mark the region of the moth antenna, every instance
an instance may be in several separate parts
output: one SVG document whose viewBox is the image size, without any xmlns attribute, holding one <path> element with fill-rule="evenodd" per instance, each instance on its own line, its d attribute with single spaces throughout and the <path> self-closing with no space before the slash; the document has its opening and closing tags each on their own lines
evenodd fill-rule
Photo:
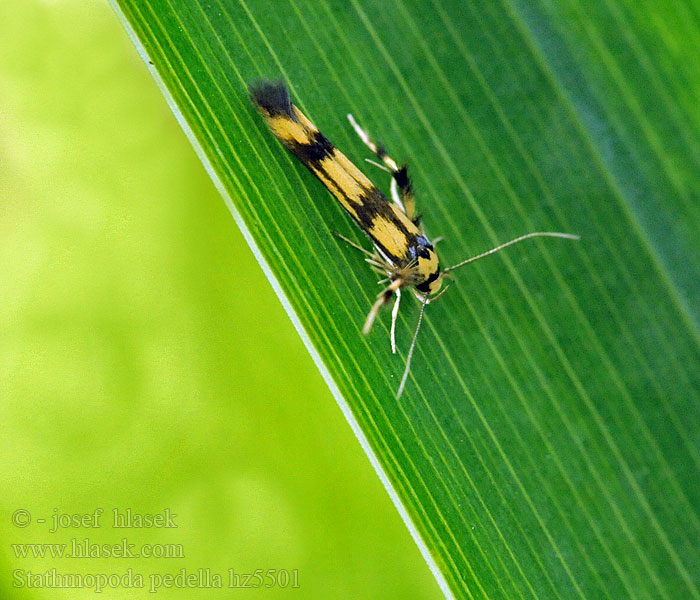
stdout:
<svg viewBox="0 0 700 600">
<path fill-rule="evenodd" d="M 575 240 L 579 240 L 580 236 L 571 234 L 555 232 L 534 232 L 516 238 L 500 245 L 487 251 L 444 269 L 443 274 L 459 268 L 467 264 L 475 261 L 497 252 L 511 245 L 513 245 L 527 239 L 535 237 L 555 237 Z"/>
<path fill-rule="evenodd" d="M 396 398 L 398 400 L 402 394 L 409 373 L 412 356 L 420 328 L 422 323 L 425 307 L 428 302 L 428 298 L 426 295 L 422 302 L 417 324 L 407 356 L 405 367 L 399 387 L 397 391 Z"/>
</svg>

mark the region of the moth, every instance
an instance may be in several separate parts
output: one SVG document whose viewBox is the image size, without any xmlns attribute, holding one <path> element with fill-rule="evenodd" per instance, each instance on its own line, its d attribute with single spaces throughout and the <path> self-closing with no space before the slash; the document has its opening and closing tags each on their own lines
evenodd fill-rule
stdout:
<svg viewBox="0 0 700 600">
<path fill-rule="evenodd" d="M 347 118 L 356 133 L 381 163 L 368 161 L 391 175 L 390 200 L 343 154 L 339 151 L 291 101 L 288 89 L 282 81 L 260 80 L 249 85 L 250 97 L 275 137 L 319 179 L 373 244 L 373 250 L 369 251 L 336 232 L 335 236 L 367 255 L 365 259 L 372 269 L 384 276 L 380 282 L 385 286 L 378 295 L 367 316 L 362 331 L 367 335 L 380 309 L 393 301 L 390 337 L 392 352 L 396 353 L 395 329 L 402 291 L 411 290 L 420 303 L 420 311 L 396 397 L 400 397 L 407 381 L 412 357 L 426 305 L 438 299 L 446 290 L 445 280 L 451 271 L 527 239 L 535 237 L 553 237 L 579 239 L 576 235 L 554 232 L 536 232 L 523 235 L 449 267 L 442 269 L 433 243 L 426 236 L 420 218 L 416 213 L 414 192 L 406 165 L 400 166 L 388 155 L 384 147 L 375 143 L 349 113 Z"/>
</svg>

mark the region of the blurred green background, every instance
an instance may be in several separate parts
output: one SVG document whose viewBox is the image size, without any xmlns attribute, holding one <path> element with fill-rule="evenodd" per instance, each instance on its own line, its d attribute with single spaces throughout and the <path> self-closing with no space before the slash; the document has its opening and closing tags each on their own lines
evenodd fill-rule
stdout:
<svg viewBox="0 0 700 600">
<path fill-rule="evenodd" d="M 162 574 L 209 569 L 211 574 L 272 569 L 298 570 L 299 590 L 161 589 L 158 597 L 216 598 L 236 595 L 356 598 L 440 598 L 437 585 L 224 205 L 108 4 L 95 0 L 4 0 L 0 5 L 0 256 L 0 394 L 3 561 L 0 594 L 4 598 L 94 598 L 94 589 L 17 588 L 12 571 L 123 574 Z M 180 544 L 185 558 L 36 558 L 18 556 L 18 544 L 83 542 L 86 537 L 93 543 Z M 111 529 L 111 510 L 141 513 L 175 512 L 177 529 Z M 99 528 L 65 528 L 50 534 L 54 513 L 89 513 L 104 509 Z M 144 598 L 144 590 L 120 587 L 102 592 L 109 598 Z M 10 515 L 22 508 L 34 519 L 27 527 L 14 526 Z"/>
</svg>

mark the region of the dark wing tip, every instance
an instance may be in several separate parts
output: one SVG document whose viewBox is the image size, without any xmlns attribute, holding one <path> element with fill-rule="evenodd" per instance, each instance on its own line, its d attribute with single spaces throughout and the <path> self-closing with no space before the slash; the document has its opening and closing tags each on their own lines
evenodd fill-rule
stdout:
<svg viewBox="0 0 700 600">
<path fill-rule="evenodd" d="M 289 94 L 289 90 L 282 80 L 258 80 L 253 82 L 249 86 L 249 91 L 251 99 L 257 107 L 272 116 L 279 115 L 285 115 L 292 119 L 296 120 Z"/>
</svg>

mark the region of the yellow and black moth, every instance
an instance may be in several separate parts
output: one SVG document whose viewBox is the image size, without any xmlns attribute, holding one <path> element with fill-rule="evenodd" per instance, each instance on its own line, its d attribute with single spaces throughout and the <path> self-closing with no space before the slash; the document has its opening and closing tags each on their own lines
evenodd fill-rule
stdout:
<svg viewBox="0 0 700 600">
<path fill-rule="evenodd" d="M 385 276 L 381 281 L 387 286 L 380 292 L 365 321 L 362 333 L 367 334 L 379 310 L 395 298 L 392 314 L 391 333 L 392 352 L 396 353 L 395 327 L 402 290 L 411 289 L 421 304 L 417 325 L 410 345 L 402 378 L 397 393 L 397 399 L 402 394 L 409 371 L 411 359 L 426 305 L 440 297 L 447 288 L 443 283 L 449 272 L 528 238 L 544 236 L 578 239 L 578 235 L 550 232 L 537 232 L 524 235 L 442 270 L 434 247 L 425 234 L 419 218 L 415 213 L 415 200 L 406 165 L 399 167 L 382 146 L 374 143 L 349 113 L 347 118 L 361 139 L 384 165 L 371 162 L 391 175 L 391 201 L 343 154 L 321 133 L 291 101 L 287 87 L 280 81 L 261 80 L 249 85 L 250 97 L 274 135 L 293 154 L 321 181 L 373 243 L 374 251 L 370 252 L 338 233 L 333 234 L 369 256 L 365 259 L 373 269 Z"/>
</svg>

